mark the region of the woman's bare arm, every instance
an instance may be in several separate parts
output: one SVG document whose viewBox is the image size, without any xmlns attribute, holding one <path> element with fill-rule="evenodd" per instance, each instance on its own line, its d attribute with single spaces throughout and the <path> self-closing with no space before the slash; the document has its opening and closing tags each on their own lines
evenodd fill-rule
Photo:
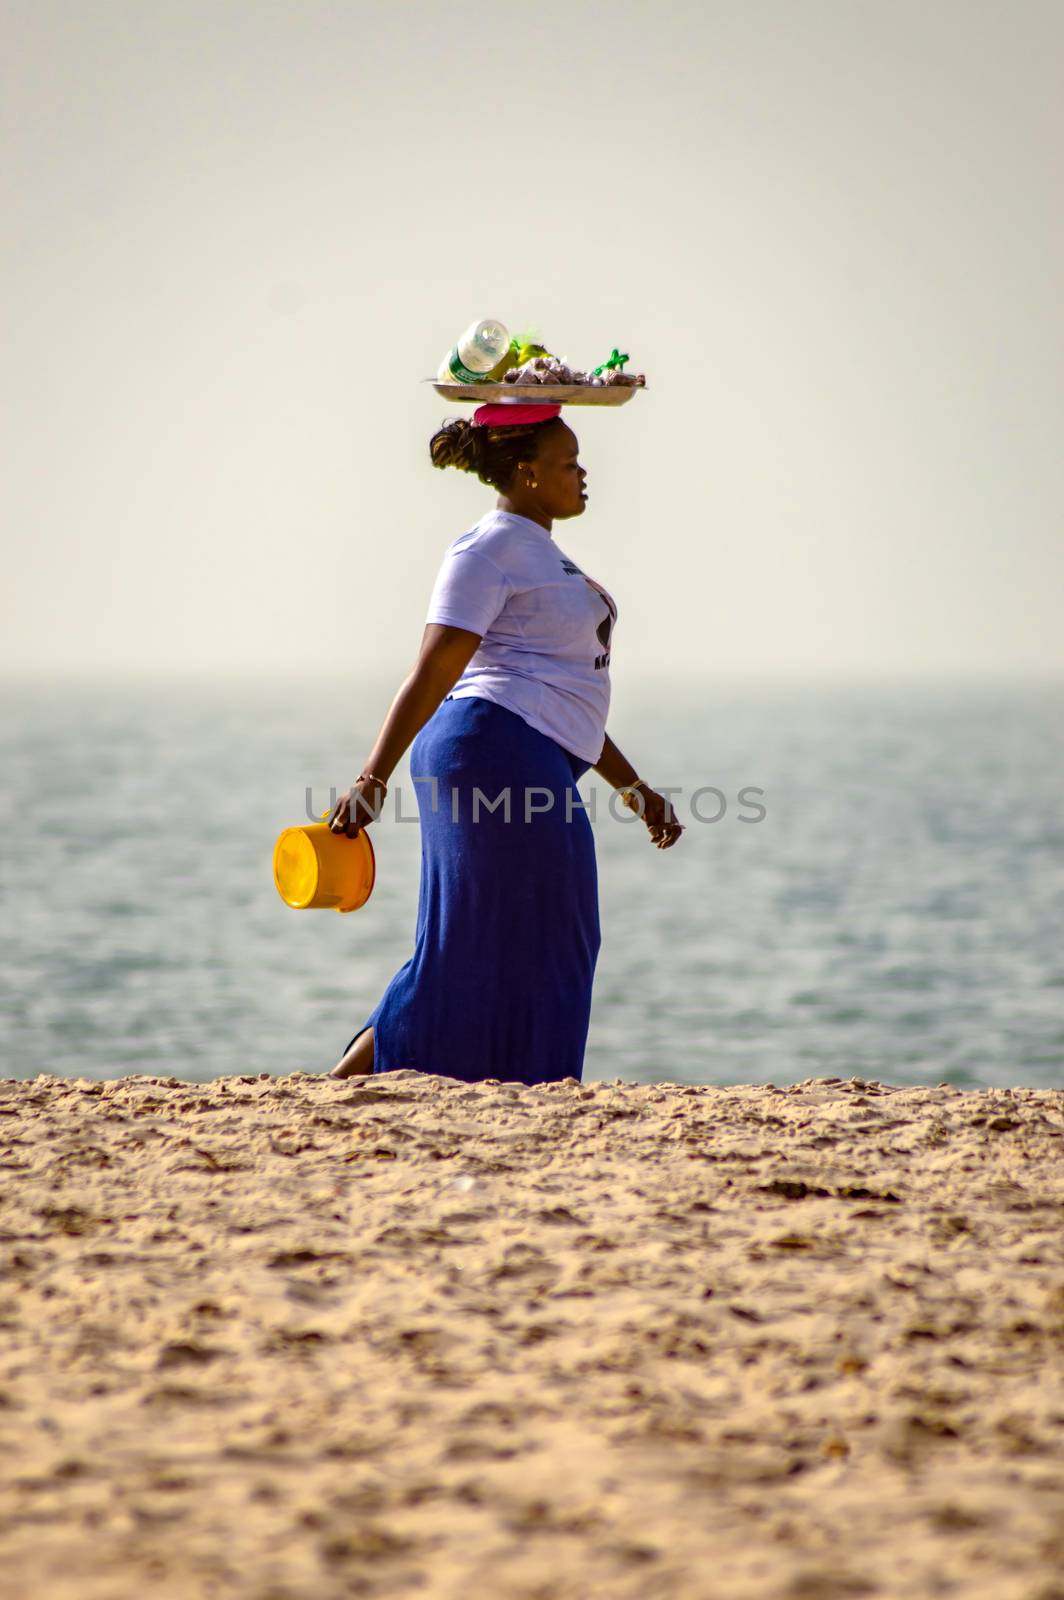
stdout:
<svg viewBox="0 0 1064 1600">
<path fill-rule="evenodd" d="M 481 641 L 481 636 L 471 631 L 432 622 L 425 627 L 418 659 L 394 698 L 362 770 L 387 785 L 393 771 L 416 736 L 458 680 Z M 378 809 L 383 796 L 377 784 L 367 781 L 357 783 L 341 797 L 328 823 L 333 830 L 353 838 Z M 356 804 L 355 796 L 361 796 L 364 804 Z"/>
<path fill-rule="evenodd" d="M 593 769 L 615 788 L 634 783 L 638 777 L 637 771 L 607 734 L 605 738 L 602 754 Z"/>
</svg>

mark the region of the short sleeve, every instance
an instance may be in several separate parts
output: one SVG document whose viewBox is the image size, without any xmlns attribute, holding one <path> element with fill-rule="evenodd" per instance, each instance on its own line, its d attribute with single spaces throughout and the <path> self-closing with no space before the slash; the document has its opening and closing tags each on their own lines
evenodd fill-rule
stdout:
<svg viewBox="0 0 1064 1600">
<path fill-rule="evenodd" d="M 442 563 L 434 585 L 426 617 L 426 624 L 439 623 L 472 631 L 483 637 L 502 610 L 514 589 L 506 575 L 490 560 L 474 551 L 450 551 Z"/>
</svg>

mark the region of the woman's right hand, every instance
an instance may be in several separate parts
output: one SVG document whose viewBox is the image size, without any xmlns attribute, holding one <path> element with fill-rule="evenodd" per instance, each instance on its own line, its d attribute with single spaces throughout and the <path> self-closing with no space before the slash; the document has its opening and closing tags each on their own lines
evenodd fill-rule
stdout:
<svg viewBox="0 0 1064 1600">
<path fill-rule="evenodd" d="M 355 839 L 360 831 L 379 817 L 387 787 L 376 779 L 362 778 L 340 797 L 328 821 L 329 829 L 336 834 L 342 834 L 350 839 Z"/>
<path fill-rule="evenodd" d="M 623 802 L 629 809 L 639 812 L 649 832 L 652 843 L 659 848 L 669 848 L 678 840 L 685 828 L 676 820 L 674 809 L 667 798 L 645 784 L 636 792 L 629 791 L 623 798 Z"/>
</svg>

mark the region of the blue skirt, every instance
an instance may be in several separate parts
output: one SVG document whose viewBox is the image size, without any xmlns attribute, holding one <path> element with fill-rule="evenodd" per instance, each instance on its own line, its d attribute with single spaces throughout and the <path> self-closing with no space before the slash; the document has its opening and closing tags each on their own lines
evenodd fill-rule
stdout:
<svg viewBox="0 0 1064 1600">
<path fill-rule="evenodd" d="M 421 871 L 414 954 L 392 979 L 381 999 L 344 1051 L 370 1026 L 374 1031 L 374 1073 L 409 1068 L 471 1082 L 492 1078 L 531 1085 L 581 1077 L 600 934 L 594 836 L 574 782 L 591 766 L 509 710 L 484 699 L 446 697 L 410 747 L 410 773 L 415 782 L 421 826 Z"/>
</svg>

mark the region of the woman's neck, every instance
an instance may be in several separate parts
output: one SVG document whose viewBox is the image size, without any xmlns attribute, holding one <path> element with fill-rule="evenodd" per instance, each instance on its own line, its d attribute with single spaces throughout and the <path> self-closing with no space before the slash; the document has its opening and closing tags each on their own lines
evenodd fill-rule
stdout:
<svg viewBox="0 0 1064 1600">
<path fill-rule="evenodd" d="M 553 520 L 536 507 L 523 502 L 520 497 L 501 493 L 497 500 L 496 509 L 500 511 L 523 517 L 536 523 L 545 529 L 550 534 Z"/>
</svg>

